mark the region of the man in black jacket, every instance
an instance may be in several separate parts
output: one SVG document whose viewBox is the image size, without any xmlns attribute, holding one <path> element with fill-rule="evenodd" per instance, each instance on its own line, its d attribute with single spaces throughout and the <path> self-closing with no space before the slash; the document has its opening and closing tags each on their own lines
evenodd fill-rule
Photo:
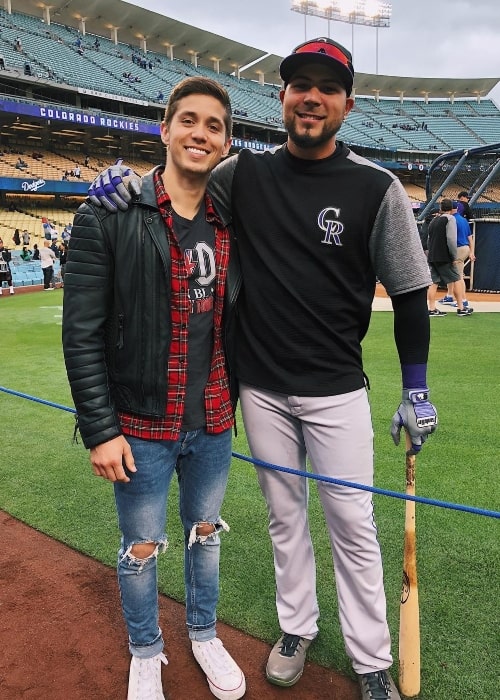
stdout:
<svg viewBox="0 0 500 700">
<path fill-rule="evenodd" d="M 141 196 L 129 210 L 114 217 L 86 202 L 79 208 L 72 229 L 64 286 L 63 345 L 67 370 L 84 444 L 89 449 L 93 472 L 113 483 L 122 539 L 118 559 L 118 578 L 123 612 L 128 630 L 131 659 L 128 700 L 162 700 L 161 664 L 166 662 L 158 616 L 156 558 L 166 547 L 166 505 L 171 477 L 178 474 L 181 518 L 185 537 L 185 575 L 187 626 L 194 656 L 206 675 L 211 692 L 219 699 L 236 700 L 245 693 L 245 676 L 216 636 L 219 564 L 219 532 L 230 529 L 220 516 L 231 457 L 231 431 L 234 415 L 223 344 L 223 312 L 225 303 L 236 296 L 229 268 L 230 235 L 213 208 L 206 186 L 210 172 L 229 150 L 232 121 L 228 93 L 217 83 L 205 78 L 187 78 L 172 91 L 161 127 L 161 139 L 167 150 L 166 166 L 156 168 L 143 178 Z"/>
</svg>

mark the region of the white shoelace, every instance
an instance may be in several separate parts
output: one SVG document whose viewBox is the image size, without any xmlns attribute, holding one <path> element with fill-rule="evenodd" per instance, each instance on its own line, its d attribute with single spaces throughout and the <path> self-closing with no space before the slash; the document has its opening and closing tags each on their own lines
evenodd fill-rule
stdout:
<svg viewBox="0 0 500 700">
<path fill-rule="evenodd" d="M 137 675 L 137 682 L 136 691 L 134 696 L 135 700 L 164 700 L 164 696 L 161 679 L 161 663 L 167 665 L 168 661 L 164 654 L 161 653 L 154 657 L 147 659 L 134 659 Z"/>
<path fill-rule="evenodd" d="M 220 639 L 215 638 L 209 641 L 200 643 L 198 648 L 201 652 L 201 655 L 209 668 L 211 668 L 219 675 L 233 674 L 237 672 L 236 664 L 224 647 Z"/>
</svg>

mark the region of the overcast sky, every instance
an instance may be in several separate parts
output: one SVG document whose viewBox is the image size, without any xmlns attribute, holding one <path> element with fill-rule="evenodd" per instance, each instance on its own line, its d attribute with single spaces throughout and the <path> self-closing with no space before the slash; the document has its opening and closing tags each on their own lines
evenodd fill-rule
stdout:
<svg viewBox="0 0 500 700">
<path fill-rule="evenodd" d="M 378 29 L 378 73 L 386 75 L 432 77 L 500 78 L 500 0 L 392 0 L 391 27 Z M 293 47 L 305 39 L 328 34 L 328 21 L 321 19 L 303 15 L 291 10 L 291 0 L 137 0 L 132 3 L 161 14 L 277 55 L 287 55 Z M 354 67 L 357 72 L 375 73 L 377 64 L 376 31 L 373 27 L 354 26 Z M 351 50 L 353 34 L 351 25 L 338 22 L 330 22 L 330 35 Z M 500 86 L 496 86 L 491 95 L 500 106 Z"/>
</svg>

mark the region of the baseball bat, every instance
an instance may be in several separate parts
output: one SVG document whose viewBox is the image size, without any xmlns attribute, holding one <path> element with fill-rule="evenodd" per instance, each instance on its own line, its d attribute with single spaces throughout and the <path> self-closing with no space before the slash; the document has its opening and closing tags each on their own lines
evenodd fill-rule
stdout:
<svg viewBox="0 0 500 700">
<path fill-rule="evenodd" d="M 399 652 L 399 689 L 405 696 L 412 697 L 418 695 L 420 691 L 420 630 L 416 552 L 415 501 L 406 499 L 405 512 L 405 522 L 402 589 L 400 607 Z M 415 480 L 416 456 L 412 449 L 411 438 L 406 431 L 406 495 L 415 495 Z"/>
</svg>

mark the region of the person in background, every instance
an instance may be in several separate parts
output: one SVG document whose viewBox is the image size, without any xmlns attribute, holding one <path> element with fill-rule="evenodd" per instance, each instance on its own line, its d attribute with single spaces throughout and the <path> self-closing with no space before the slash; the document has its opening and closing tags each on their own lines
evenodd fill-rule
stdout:
<svg viewBox="0 0 500 700">
<path fill-rule="evenodd" d="M 236 700 L 246 693 L 245 677 L 216 634 L 216 610 L 219 594 L 219 534 L 229 529 L 220 515 L 231 459 L 231 430 L 235 419 L 223 342 L 231 339 L 231 312 L 240 279 L 237 270 L 230 271 L 230 233 L 215 211 L 205 188 L 211 171 L 230 148 L 232 121 L 228 92 L 213 80 L 193 76 L 178 83 L 171 93 L 159 131 L 167 153 L 166 164 L 155 168 L 142 179 L 142 193 L 135 205 L 115 218 L 88 203 L 81 205 L 74 220 L 64 281 L 63 346 L 68 376 L 78 416 L 80 432 L 90 455 L 94 474 L 113 482 L 121 536 L 117 570 L 122 608 L 129 635 L 130 664 L 128 700 L 163 700 L 161 665 L 167 663 L 158 616 L 157 556 L 166 549 L 166 505 L 172 478 L 178 474 L 180 515 L 184 532 L 185 585 L 187 626 L 193 654 L 206 676 L 211 693 L 221 700 Z"/>
<path fill-rule="evenodd" d="M 14 293 L 14 289 L 10 264 L 12 256 L 10 251 L 4 247 L 3 239 L 0 239 L 0 295 L 2 295 L 4 282 L 6 283 L 12 296 Z"/>
<path fill-rule="evenodd" d="M 71 235 L 72 228 L 72 224 L 69 222 L 70 223 L 66 224 L 61 234 L 61 238 L 63 242 L 69 242 Z"/>
<path fill-rule="evenodd" d="M 21 252 L 20 256 L 23 261 L 28 262 L 32 259 L 32 251 L 27 248 L 27 246 L 23 246 L 22 252 Z"/>
<path fill-rule="evenodd" d="M 460 191 L 457 196 L 457 212 L 470 222 L 473 218 L 471 209 L 469 203 L 470 198 L 469 194 L 465 191 Z"/>
<path fill-rule="evenodd" d="M 64 278 L 67 260 L 68 248 L 68 243 L 64 241 L 59 244 L 59 256 L 58 254 L 60 265 L 61 283 L 61 287 L 65 286 L 64 285 Z"/>
<path fill-rule="evenodd" d="M 439 283 L 447 284 L 457 304 L 457 316 L 462 317 L 468 316 L 473 312 L 472 308 L 464 306 L 462 299 L 462 287 L 459 269 L 457 265 L 457 222 L 453 214 L 454 203 L 448 198 L 442 198 L 440 205 L 440 215 L 433 219 L 429 226 L 428 233 L 428 261 L 432 279 L 432 283 L 428 291 L 429 317 L 442 317 L 448 314 L 436 308 L 436 294 Z"/>
<path fill-rule="evenodd" d="M 396 176 L 352 152 L 335 136 L 355 103 L 351 95 L 355 75 L 349 50 L 329 38 L 321 37 L 301 43 L 279 66 L 285 89 L 280 91 L 287 143 L 261 153 L 244 149 L 215 168 L 208 184 L 220 213 L 235 226 L 244 285 L 239 298 L 236 366 L 243 419 L 252 456 L 261 461 L 305 471 L 307 457 L 315 474 L 373 485 L 373 432 L 360 344 L 368 329 L 377 277 L 383 283 L 393 303 L 395 340 L 401 364 L 402 400 L 391 422 L 392 439 L 399 445 L 401 428 L 408 430 L 415 452 L 437 426 L 437 414 L 429 399 L 426 376 L 430 328 L 425 295 L 431 280 L 412 209 L 404 188 Z M 389 672 L 392 662 L 381 558 L 370 493 L 320 481 L 318 487 L 332 548 L 341 626 L 347 651 L 357 675 L 363 700 L 398 700 L 400 696 Z M 319 610 L 316 593 L 316 571 L 308 517 L 308 478 L 256 466 L 258 479 L 267 504 L 275 564 L 276 602 L 281 634 L 266 663 L 266 677 L 272 683 L 289 688 L 300 680 L 308 648 L 318 633 Z M 90 196 L 110 210 L 126 207 L 137 191 L 134 183 L 122 198 L 120 168 L 115 168 L 93 181 Z"/>
<path fill-rule="evenodd" d="M 14 233 L 12 237 L 13 242 L 15 246 L 19 246 L 21 243 L 20 233 L 19 229 L 16 228 Z"/>
<path fill-rule="evenodd" d="M 447 283 L 447 293 L 442 299 L 438 300 L 441 303 L 458 307 L 455 296 L 461 297 L 463 307 L 470 308 L 468 300 L 466 298 L 466 286 L 464 276 L 464 268 L 467 261 L 475 261 L 474 245 L 475 241 L 469 223 L 465 217 L 459 213 L 459 201 L 453 201 L 452 214 L 456 220 L 457 230 L 457 239 L 456 243 L 457 247 L 455 266 L 460 276 L 460 280 L 454 283 Z"/>
<path fill-rule="evenodd" d="M 458 193 L 457 200 L 456 212 L 466 219 L 469 223 L 472 219 L 472 212 L 469 203 L 470 196 L 469 196 L 468 192 L 463 190 Z M 437 301 L 439 303 L 452 305 L 456 306 L 456 304 L 452 291 L 451 285 L 448 285 L 446 295 Z M 464 297 L 465 305 L 469 305 L 468 304 Z M 473 248 L 473 238 L 471 238 L 472 246 Z"/>
<path fill-rule="evenodd" d="M 459 211 L 460 201 L 454 201 L 452 212 L 457 224 L 457 256 L 455 261 L 455 265 L 460 275 L 460 280 L 456 284 L 456 294 L 461 297 L 463 307 L 470 308 L 466 295 L 466 286 L 464 276 L 464 268 L 467 261 L 475 262 L 474 245 L 474 238 L 468 221 Z"/>
<path fill-rule="evenodd" d="M 52 235 L 53 228 L 50 222 L 46 217 L 42 217 L 42 226 L 44 238 L 45 240 L 52 241 L 53 236 Z M 57 234 L 56 237 L 57 239 Z"/>
<path fill-rule="evenodd" d="M 33 249 L 33 255 L 32 259 L 35 260 L 40 260 L 40 252 L 37 244 L 34 244 Z"/>
<path fill-rule="evenodd" d="M 56 256 L 53 250 L 52 250 L 50 241 L 44 240 L 43 248 L 40 251 L 40 259 L 43 276 L 44 290 L 46 291 L 50 291 L 54 289 L 54 265 L 56 261 Z"/>
<path fill-rule="evenodd" d="M 60 251 L 60 247 L 57 241 L 57 239 L 53 239 L 50 245 L 50 247 L 53 251 L 57 259 L 58 258 L 59 258 Z"/>
</svg>

